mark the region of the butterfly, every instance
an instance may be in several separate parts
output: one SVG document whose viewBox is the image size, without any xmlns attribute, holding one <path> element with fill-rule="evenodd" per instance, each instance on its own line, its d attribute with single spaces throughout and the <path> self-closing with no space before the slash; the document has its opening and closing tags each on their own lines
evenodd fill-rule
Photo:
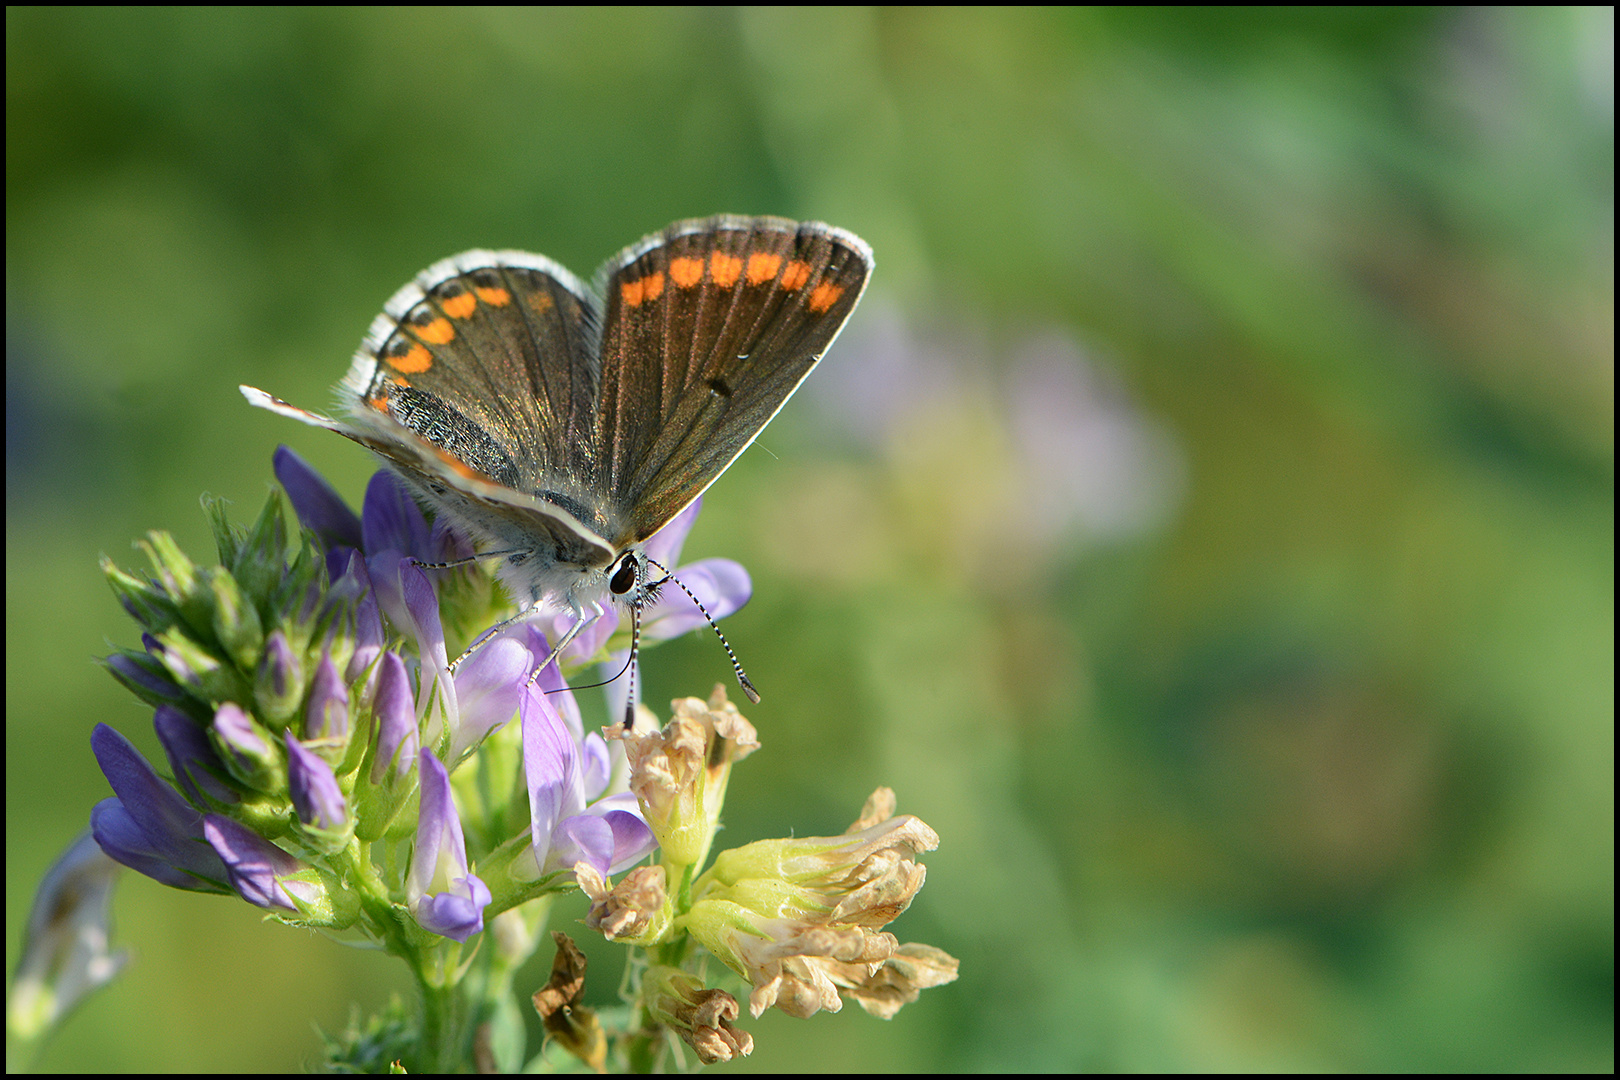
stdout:
<svg viewBox="0 0 1620 1080">
<path fill-rule="evenodd" d="M 483 557 L 500 557 L 498 575 L 524 616 L 551 606 L 574 615 L 572 627 L 553 655 L 611 600 L 639 609 L 660 583 L 651 583 L 643 544 L 702 494 L 756 438 L 828 350 L 858 303 L 873 270 L 872 249 L 854 234 L 825 224 L 770 217 L 720 216 L 680 221 L 624 249 L 604 264 L 589 287 L 552 259 L 526 252 L 473 250 L 436 263 L 394 294 L 375 321 L 336 391 L 346 418 L 323 417 L 248 386 L 240 387 L 250 404 L 348 437 L 371 450 L 432 510 L 475 540 Z M 744 690 L 759 700 L 738 667 Z"/>
</svg>

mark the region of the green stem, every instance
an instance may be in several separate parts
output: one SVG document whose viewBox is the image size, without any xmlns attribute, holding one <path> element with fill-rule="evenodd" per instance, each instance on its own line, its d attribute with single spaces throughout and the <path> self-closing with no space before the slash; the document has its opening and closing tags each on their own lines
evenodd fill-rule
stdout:
<svg viewBox="0 0 1620 1080">
<path fill-rule="evenodd" d="M 467 1011 L 458 983 L 433 984 L 418 970 L 418 984 L 422 999 L 421 1036 L 415 1061 L 409 1066 L 412 1072 L 448 1073 L 464 1071 L 470 1061 L 470 1035 L 466 1023 Z"/>
</svg>

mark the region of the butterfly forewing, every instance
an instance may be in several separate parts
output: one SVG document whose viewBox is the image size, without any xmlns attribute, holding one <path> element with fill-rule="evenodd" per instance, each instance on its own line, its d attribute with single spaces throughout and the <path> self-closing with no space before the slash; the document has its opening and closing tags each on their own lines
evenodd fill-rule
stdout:
<svg viewBox="0 0 1620 1080">
<path fill-rule="evenodd" d="M 596 453 L 614 504 L 630 511 L 623 532 L 610 538 L 617 547 L 641 541 L 664 525 L 709 486 L 758 434 L 826 351 L 857 302 L 872 268 L 869 248 L 851 234 L 817 223 L 798 224 L 784 219 L 726 217 L 679 223 L 610 260 L 598 277 L 606 299 Z"/>
</svg>

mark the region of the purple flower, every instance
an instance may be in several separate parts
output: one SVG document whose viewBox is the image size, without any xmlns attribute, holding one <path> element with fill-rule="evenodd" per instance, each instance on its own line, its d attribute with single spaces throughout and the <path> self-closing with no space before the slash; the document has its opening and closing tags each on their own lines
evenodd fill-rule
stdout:
<svg viewBox="0 0 1620 1080">
<path fill-rule="evenodd" d="M 449 777 L 442 762 L 427 749 L 420 752 L 420 810 L 415 846 L 407 882 L 407 904 L 418 923 L 425 929 L 460 942 L 483 929 L 483 911 L 493 897 L 484 882 L 470 872 L 460 821 L 452 798 Z"/>
<path fill-rule="evenodd" d="M 228 875 L 224 865 L 203 838 L 202 815 L 156 773 L 129 740 L 105 724 L 98 724 L 92 735 L 92 749 L 116 796 L 100 802 L 91 812 L 91 831 L 107 856 L 168 886 L 195 891 L 225 892 Z"/>
<path fill-rule="evenodd" d="M 634 864 L 657 847 L 651 830 L 643 820 L 635 796 L 628 792 L 599 799 L 609 778 L 607 746 L 595 732 L 581 740 L 553 704 L 547 690 L 557 690 L 562 684 L 549 665 L 538 681 L 525 689 L 520 707 L 525 771 L 531 810 L 531 840 L 537 868 L 542 875 L 570 869 L 584 861 L 604 877 Z"/>
<path fill-rule="evenodd" d="M 389 886 L 425 929 L 462 943 L 481 930 L 493 883 L 503 898 L 543 876 L 583 867 L 604 876 L 629 868 L 657 846 L 632 793 L 608 794 L 615 759 L 600 734 L 584 732 L 579 710 L 556 665 L 535 671 L 551 651 L 540 620 L 524 618 L 505 626 L 452 669 L 445 625 L 464 627 L 489 604 L 489 579 L 440 592 L 452 575 L 429 563 L 472 561 L 473 549 L 441 520 L 431 524 L 401 482 L 386 472 L 374 476 L 357 516 L 303 460 L 283 448 L 275 467 L 301 522 L 325 544 L 326 568 L 288 543 L 274 501 L 222 567 L 202 573 L 177 550 L 155 550 L 160 578 L 115 577 L 120 596 L 139 595 L 158 616 L 143 628 L 147 655 L 127 651 L 110 662 L 115 674 L 143 696 L 165 702 L 154 719 L 175 780 L 167 784 L 116 731 L 98 728 L 92 744 L 116 794 L 92 813 L 94 839 L 116 860 L 177 888 L 230 891 L 309 926 L 353 922 L 362 892 L 346 863 L 366 843 L 417 833 L 413 857 Z M 497 748 L 479 782 L 522 783 L 531 807 L 529 858 L 518 844 L 503 858 L 488 849 L 511 835 L 482 802 L 458 807 L 448 774 L 515 717 L 522 722 Z M 730 560 L 706 560 L 678 572 L 715 619 L 746 603 L 751 586 L 746 571 Z M 703 617 L 685 591 L 672 584 L 642 610 L 644 640 L 656 641 L 701 625 Z M 237 649 L 223 648 L 176 614 L 212 604 L 233 614 Z M 696 502 L 647 543 L 648 557 L 671 567 L 700 508 Z M 598 659 L 623 613 L 610 611 L 581 634 L 570 656 Z M 221 515 L 215 527 L 227 550 L 234 535 Z M 271 611 L 262 634 L 246 615 Z M 521 743 L 523 775 L 518 776 L 509 752 Z M 509 805 L 509 794 L 489 791 L 495 805 Z M 488 882 L 470 871 L 476 858 Z"/>
<path fill-rule="evenodd" d="M 278 447 L 273 456 L 273 468 L 278 481 L 286 492 L 301 523 L 316 533 L 328 546 L 329 555 L 338 546 L 357 548 L 361 546 L 362 536 L 361 522 L 342 498 L 320 474 L 294 451 L 284 445 Z"/>
</svg>

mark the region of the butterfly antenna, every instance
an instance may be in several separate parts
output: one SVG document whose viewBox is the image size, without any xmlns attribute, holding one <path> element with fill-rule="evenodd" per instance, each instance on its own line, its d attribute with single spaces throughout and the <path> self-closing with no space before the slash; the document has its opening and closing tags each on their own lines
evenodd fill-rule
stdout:
<svg viewBox="0 0 1620 1080">
<path fill-rule="evenodd" d="M 739 684 L 750 701 L 757 704 L 760 700 L 760 695 L 748 678 L 733 649 L 703 604 L 687 586 L 656 561 L 648 559 L 649 564 L 656 567 L 665 574 L 664 580 L 658 583 L 655 588 L 671 580 L 681 588 L 697 607 L 710 627 L 715 632 L 728 656 Z"/>
<path fill-rule="evenodd" d="M 642 602 L 638 599 L 631 605 L 632 613 L 632 640 L 627 664 L 628 672 L 628 694 L 626 702 L 626 709 L 623 725 L 626 732 L 633 731 L 634 727 L 636 698 L 636 677 L 637 671 L 635 660 L 639 650 L 640 621 Z"/>
<path fill-rule="evenodd" d="M 624 676 L 631 663 L 631 659 L 628 655 L 626 661 L 619 671 L 609 678 L 595 683 L 568 685 L 542 691 L 546 694 L 560 693 L 571 690 L 576 691 L 604 687 Z"/>
</svg>

